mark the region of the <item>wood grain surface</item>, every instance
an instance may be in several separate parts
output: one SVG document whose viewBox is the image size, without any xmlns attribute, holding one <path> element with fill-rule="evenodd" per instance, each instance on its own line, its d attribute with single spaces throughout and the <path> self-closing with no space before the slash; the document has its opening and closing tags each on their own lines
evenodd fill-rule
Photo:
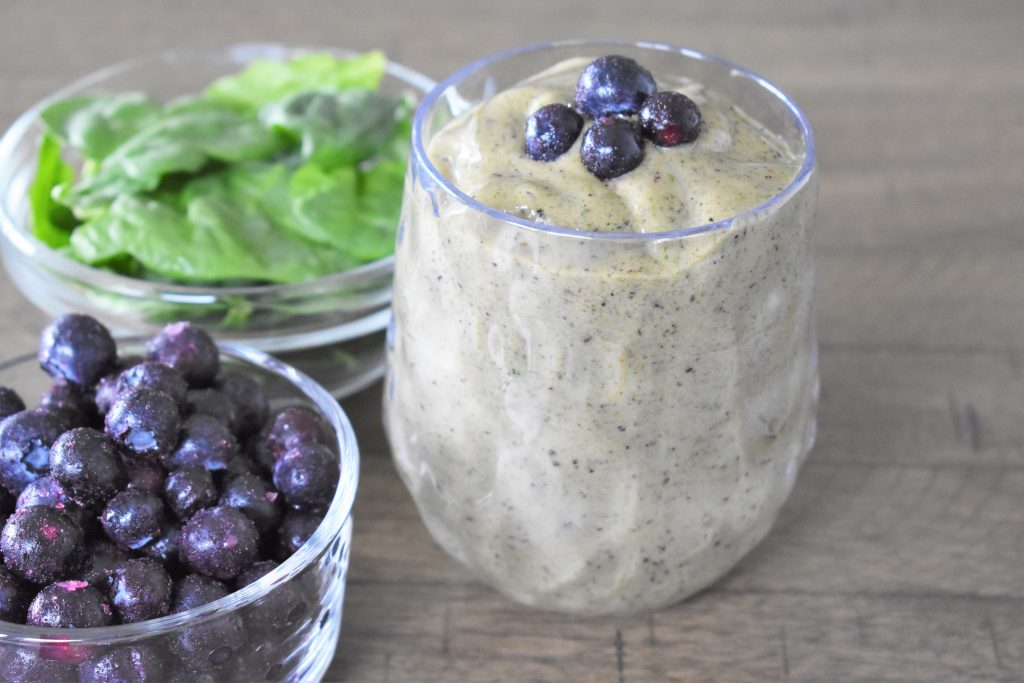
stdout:
<svg viewBox="0 0 1024 683">
<path fill-rule="evenodd" d="M 822 395 L 819 440 L 773 533 L 728 576 L 698 597 L 653 615 L 629 619 L 572 619 L 516 607 L 485 587 L 433 545 L 395 474 L 379 424 L 379 386 L 345 402 L 358 431 L 364 455 L 343 634 L 327 680 L 376 683 L 749 681 L 864 682 L 1024 681 L 1024 3 L 941 0 L 681 3 L 676 0 L 524 0 L 501 3 L 448 0 L 421 3 L 296 1 L 0 2 L 0 126 L 61 83 L 107 63 L 165 47 L 257 40 L 383 49 L 435 78 L 497 49 L 562 37 L 611 36 L 659 40 L 721 54 L 765 74 L 791 93 L 810 115 L 820 145 L 821 205 L 819 238 Z M 31 347 L 45 319 L 0 275 L 0 347 L 6 355 Z"/>
</svg>

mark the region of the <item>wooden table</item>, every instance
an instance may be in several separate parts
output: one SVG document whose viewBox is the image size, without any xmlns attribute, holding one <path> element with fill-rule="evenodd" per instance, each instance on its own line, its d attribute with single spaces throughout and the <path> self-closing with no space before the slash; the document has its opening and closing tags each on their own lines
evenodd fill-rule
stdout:
<svg viewBox="0 0 1024 683">
<path fill-rule="evenodd" d="M 394 473 L 379 424 L 379 388 L 344 402 L 359 432 L 364 458 L 342 642 L 327 679 L 375 683 L 530 681 L 615 682 L 694 681 L 1022 681 L 1024 674 L 1024 4 L 956 0 L 692 3 L 675 0 L 521 0 L 498 5 L 468 0 L 443 0 L 406 6 L 375 0 L 334 4 L 310 1 L 13 2 L 0 1 L 0 126 L 56 86 L 103 64 L 164 47 L 258 39 L 367 48 L 375 46 L 435 77 L 494 50 L 558 37 L 617 35 L 685 44 L 751 65 L 790 91 L 809 114 L 821 145 L 820 329 L 823 384 L 819 440 L 773 533 L 729 575 L 701 596 L 653 615 L 629 619 L 571 619 L 515 607 L 481 584 L 433 545 Z M 31 346 L 45 319 L 0 279 L 0 346 L 6 356 Z"/>
</svg>

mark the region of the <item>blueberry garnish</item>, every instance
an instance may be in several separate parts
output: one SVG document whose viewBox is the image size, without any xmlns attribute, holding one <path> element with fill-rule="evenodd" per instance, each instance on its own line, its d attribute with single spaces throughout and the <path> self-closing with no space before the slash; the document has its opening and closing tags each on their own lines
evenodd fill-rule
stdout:
<svg viewBox="0 0 1024 683">
<path fill-rule="evenodd" d="M 658 146 L 669 147 L 694 141 L 699 135 L 701 127 L 701 115 L 697 104 L 687 96 L 673 91 L 661 91 L 647 99 L 640 111 L 640 121 L 642 130 L 645 136 Z"/>
<path fill-rule="evenodd" d="M 576 91 L 576 104 L 579 111 L 595 119 L 604 116 L 634 114 L 639 111 L 645 100 L 656 92 L 656 81 L 649 71 L 630 58 L 617 55 L 609 55 L 594 60 L 583 71 L 578 81 Z"/>
<path fill-rule="evenodd" d="M 41 337 L 38 357 L 41 367 L 55 379 L 62 379 L 82 386 L 91 385 L 113 368 L 117 360 L 116 345 L 107 328 L 90 316 L 71 313 L 57 318 L 46 327 Z"/>
<path fill-rule="evenodd" d="M 581 158 L 584 165 L 591 173 L 600 179 L 607 180 L 620 176 L 634 169 L 642 162 L 644 154 L 642 139 L 633 123 L 626 119 L 601 118 L 584 132 L 581 150 Z"/>
<path fill-rule="evenodd" d="M 582 130 L 583 124 L 583 117 L 571 108 L 563 104 L 551 104 L 540 108 L 527 118 L 525 136 L 525 147 L 527 155 L 532 159 L 539 161 L 552 161 L 570 149 Z"/>
<path fill-rule="evenodd" d="M 179 371 L 190 386 L 197 387 L 210 386 L 214 381 L 220 368 L 219 353 L 215 343 L 206 331 L 188 322 L 177 322 L 168 325 L 148 342 L 146 348 L 148 360 L 159 362 L 172 367 Z"/>
</svg>

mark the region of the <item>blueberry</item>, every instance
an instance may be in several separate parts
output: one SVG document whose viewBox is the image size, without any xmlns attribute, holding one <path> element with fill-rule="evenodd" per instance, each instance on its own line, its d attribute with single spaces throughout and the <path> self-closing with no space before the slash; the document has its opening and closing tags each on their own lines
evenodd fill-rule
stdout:
<svg viewBox="0 0 1024 683">
<path fill-rule="evenodd" d="M 259 541 L 259 535 L 253 521 L 241 511 L 226 505 L 201 510 L 186 522 L 182 529 L 182 554 L 186 564 L 194 571 L 216 579 L 231 580 L 257 560 Z"/>
<path fill-rule="evenodd" d="M 190 389 L 187 393 L 185 408 L 185 415 L 204 415 L 214 418 L 223 424 L 234 434 L 239 433 L 240 419 L 238 409 L 233 398 L 221 390 L 213 388 L 201 388 L 199 389 Z"/>
<path fill-rule="evenodd" d="M 661 91 L 650 97 L 644 104 L 640 112 L 640 123 L 644 135 L 658 146 L 669 147 L 692 142 L 698 137 L 701 129 L 701 115 L 697 104 L 687 96 L 673 91 Z"/>
<path fill-rule="evenodd" d="M 313 534 L 322 520 L 323 516 L 322 512 L 316 511 L 307 511 L 289 510 L 284 515 L 277 533 L 275 553 L 278 560 L 284 561 L 298 550 Z"/>
<path fill-rule="evenodd" d="M 7 568 L 20 577 L 33 583 L 45 585 L 70 576 L 81 567 L 85 554 L 84 542 L 85 536 L 82 528 L 63 512 L 54 508 L 42 506 L 32 506 L 15 511 L 8 519 L 0 533 L 0 548 Z"/>
<path fill-rule="evenodd" d="M 140 388 L 132 391 L 117 400 L 105 417 L 105 431 L 130 452 L 141 455 L 150 455 L 169 452 L 177 442 L 180 423 L 177 405 L 172 398 L 162 391 L 146 388 Z"/>
<path fill-rule="evenodd" d="M 45 328 L 41 337 L 38 358 L 43 369 L 55 379 L 61 379 L 83 386 L 93 385 L 106 373 L 114 367 L 117 361 L 116 345 L 107 328 L 90 316 L 78 314 L 66 314 L 56 319 Z"/>
<path fill-rule="evenodd" d="M 35 597 L 28 608 L 26 621 L 30 625 L 57 628 L 84 628 L 106 626 L 112 624 L 112 614 L 111 607 L 102 593 L 87 582 L 70 580 L 57 582 L 43 588 Z"/>
<path fill-rule="evenodd" d="M 49 411 L 61 416 L 62 422 L 67 425 L 67 429 L 84 426 L 93 426 L 99 419 L 99 414 L 95 404 L 91 388 L 83 388 L 78 385 L 66 382 L 55 382 L 41 398 L 38 410 Z"/>
<path fill-rule="evenodd" d="M 274 485 L 283 495 L 288 505 L 312 508 L 329 504 L 334 495 L 339 476 L 338 457 L 328 448 L 319 444 L 305 444 L 288 451 L 276 461 L 273 475 Z"/>
<path fill-rule="evenodd" d="M 0 621 L 16 623 L 25 623 L 27 609 L 35 593 L 35 589 L 5 567 L 0 564 Z"/>
<path fill-rule="evenodd" d="M 298 623 L 306 613 L 307 601 L 298 578 L 278 585 L 271 592 L 254 602 L 246 620 L 255 631 L 279 629 L 288 625 Z M 239 590 L 263 577 L 277 567 L 278 563 L 271 560 L 264 560 L 256 563 L 237 577 L 235 584 Z"/>
<path fill-rule="evenodd" d="M 189 610 L 227 596 L 231 592 L 225 584 L 220 581 L 198 574 L 188 574 L 175 584 L 172 605 L 172 612 L 177 613 Z"/>
<path fill-rule="evenodd" d="M 23 683 L 64 683 L 74 679 L 73 674 L 74 670 L 68 663 L 69 657 L 52 656 L 59 653 L 47 652 L 52 649 L 55 643 L 48 643 L 39 650 L 13 645 L 0 648 L 0 681 Z M 75 650 L 75 644 L 68 643 L 68 651 Z"/>
<path fill-rule="evenodd" d="M 162 494 L 167 472 L 158 459 L 142 459 L 135 457 L 130 456 L 121 458 L 127 473 L 129 489 L 137 489 L 160 495 Z"/>
<path fill-rule="evenodd" d="M 12 389 L 8 387 L 0 385 L 0 420 L 8 416 L 26 409 L 26 406 L 20 396 Z"/>
<path fill-rule="evenodd" d="M 146 348 L 148 360 L 159 362 L 172 367 L 179 371 L 190 386 L 203 387 L 212 385 L 219 371 L 220 366 L 219 353 L 215 343 L 206 331 L 188 322 L 176 322 L 168 325 L 148 342 Z"/>
<path fill-rule="evenodd" d="M 116 568 L 131 559 L 131 555 L 105 540 L 99 539 L 89 539 L 88 545 L 87 556 L 82 569 L 78 574 L 79 579 L 104 590 L 108 587 L 110 578 Z"/>
<path fill-rule="evenodd" d="M 598 58 L 589 64 L 583 71 L 577 83 L 575 101 L 580 112 L 594 118 L 605 116 L 634 114 L 639 111 L 645 100 L 656 92 L 657 87 L 653 75 L 631 58 L 617 55 L 611 55 Z"/>
<path fill-rule="evenodd" d="M 25 487 L 19 495 L 16 502 L 16 509 L 38 506 L 52 507 L 65 513 L 85 531 L 95 526 L 94 518 L 89 512 L 73 501 L 60 483 L 50 475 L 40 478 Z"/>
<path fill-rule="evenodd" d="M 236 410 L 236 416 L 234 422 L 237 436 L 245 436 L 259 431 L 268 418 L 269 412 L 269 404 L 261 384 L 248 375 L 237 373 L 232 373 L 223 378 L 219 385 L 220 391 L 230 399 Z"/>
<path fill-rule="evenodd" d="M 563 104 L 552 104 L 539 108 L 527 118 L 525 137 L 525 151 L 530 158 L 539 161 L 552 161 L 570 149 L 582 130 L 583 124 L 583 117 L 573 109 Z"/>
<path fill-rule="evenodd" d="M 599 119 L 584 133 L 581 154 L 583 164 L 591 173 L 600 179 L 607 180 L 620 176 L 636 168 L 644 158 L 643 141 L 633 123 L 626 119 Z"/>
<path fill-rule="evenodd" d="M 230 460 L 236 455 L 238 448 L 236 440 L 224 424 L 207 415 L 192 415 L 182 423 L 180 439 L 176 447 L 161 459 L 166 468 L 173 471 L 184 467 L 197 466 L 204 467 L 209 470 L 221 470 L 226 468 Z"/>
<path fill-rule="evenodd" d="M 281 507 L 278 501 L 278 493 L 260 478 L 251 474 L 240 474 L 229 479 L 225 485 L 219 501 L 220 505 L 236 508 L 245 513 L 254 523 L 260 534 L 268 533 L 276 527 L 280 519 Z"/>
<path fill-rule="evenodd" d="M 108 435 L 92 429 L 81 428 L 68 431 L 61 435 L 50 449 L 50 473 L 74 500 L 84 507 L 101 505 L 127 484 L 127 475 L 117 445 Z"/>
<path fill-rule="evenodd" d="M 158 561 L 148 558 L 140 558 L 127 561 L 115 570 L 111 580 L 111 594 L 114 611 L 123 624 L 134 623 L 167 615 L 170 611 L 173 583 L 171 578 Z"/>
<path fill-rule="evenodd" d="M 164 487 L 164 499 L 170 509 L 179 519 L 186 520 L 202 508 L 213 506 L 217 501 L 217 489 L 210 471 L 200 466 L 187 466 L 170 473 L 166 480 Z"/>
<path fill-rule="evenodd" d="M 143 361 L 122 371 L 117 378 L 115 388 L 117 395 L 122 396 L 135 389 L 144 387 L 162 391 L 172 398 L 178 406 L 180 410 L 184 409 L 188 385 L 181 373 L 177 370 L 167 365 L 153 361 Z"/>
<path fill-rule="evenodd" d="M 98 412 L 101 416 L 105 416 L 110 410 L 119 398 L 118 387 L 118 379 L 121 372 L 114 372 L 104 376 L 96 383 L 94 391 L 94 402 Z"/>
<path fill-rule="evenodd" d="M 157 651 L 152 647 L 145 645 L 121 645 L 102 655 L 81 663 L 78 668 L 78 683 L 155 683 L 166 679 L 166 670 Z"/>
<path fill-rule="evenodd" d="M 275 461 L 288 450 L 307 443 L 318 443 L 332 448 L 336 443 L 333 431 L 320 414 L 305 406 L 292 406 L 278 412 L 256 440 L 252 454 L 254 458 L 268 473 L 272 472 Z"/>
<path fill-rule="evenodd" d="M 138 550 L 159 536 L 163 530 L 165 519 L 165 510 L 163 502 L 154 494 L 137 489 L 125 489 L 109 500 L 100 517 L 100 521 L 108 537 L 119 547 L 126 550 Z"/>
<path fill-rule="evenodd" d="M 180 576 L 183 572 L 180 556 L 181 548 L 181 526 L 171 524 L 165 527 L 159 537 L 142 548 L 142 552 L 145 556 L 160 562 L 172 577 Z"/>
<path fill-rule="evenodd" d="M 18 495 L 25 486 L 49 472 L 49 448 L 60 435 L 60 424 L 49 414 L 33 411 L 22 411 L 9 416 L 0 421 L 0 482 L 12 495 Z"/>
</svg>

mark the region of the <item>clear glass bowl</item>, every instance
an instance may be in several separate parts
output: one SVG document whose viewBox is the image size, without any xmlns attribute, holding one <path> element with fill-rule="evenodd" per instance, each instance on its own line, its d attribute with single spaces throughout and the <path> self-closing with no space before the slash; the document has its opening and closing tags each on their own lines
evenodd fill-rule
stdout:
<svg viewBox="0 0 1024 683">
<path fill-rule="evenodd" d="M 445 79 L 424 99 L 414 121 L 412 154 L 395 257 L 394 327 L 389 335 L 385 422 L 396 466 L 437 543 L 503 593 L 524 604 L 578 614 L 630 613 L 664 607 L 701 589 L 722 575 L 767 534 L 814 439 L 818 376 L 813 311 L 816 184 L 814 145 L 809 123 L 791 99 L 765 80 L 741 67 L 685 49 L 650 43 L 576 41 L 523 48 L 483 59 Z M 643 233 L 586 232 L 529 221 L 481 204 L 442 175 L 426 153 L 435 133 L 470 107 L 566 59 L 612 54 L 631 56 L 663 80 L 685 75 L 728 98 L 789 144 L 803 162 L 790 184 L 763 204 L 715 223 Z"/>
<path fill-rule="evenodd" d="M 317 409 L 336 431 L 341 475 L 338 488 L 322 522 L 309 540 L 292 556 L 258 581 L 228 596 L 189 611 L 134 624 L 84 629 L 51 629 L 0 622 L 0 681 L 54 683 L 79 682 L 79 665 L 109 657 L 129 663 L 139 652 L 158 659 L 165 680 L 192 683 L 203 681 L 318 681 L 330 665 L 339 635 L 352 529 L 351 510 L 358 483 L 359 451 L 351 424 L 335 399 L 308 376 L 259 351 L 239 345 L 221 343 L 223 365 L 244 368 L 264 387 L 273 409 L 301 403 Z M 12 387 L 29 403 L 52 383 L 40 369 L 34 352 L 0 363 L 0 385 Z M 143 345 L 120 343 L 122 355 L 139 352 Z M 184 642 L 193 656 L 181 657 Z"/>
<path fill-rule="evenodd" d="M 390 256 L 350 270 L 298 284 L 216 288 L 170 285 L 132 278 L 84 265 L 52 250 L 32 236 L 27 191 L 34 175 L 37 143 L 41 129 L 37 113 L 51 101 L 88 92 L 142 91 L 161 100 L 199 92 L 215 78 L 238 71 L 254 59 L 287 59 L 312 50 L 269 44 L 246 44 L 208 50 L 178 50 L 116 64 L 93 73 L 56 92 L 21 115 L 0 140 L 0 222 L 3 262 L 13 282 L 32 303 L 52 317 L 70 311 L 91 313 L 117 333 L 153 334 L 169 321 L 190 320 L 203 326 L 220 340 L 237 341 L 274 354 L 313 377 L 338 398 L 355 392 L 383 375 L 383 339 L 389 313 L 393 260 Z M 410 92 L 419 97 L 434 85 L 430 79 L 400 64 L 390 62 L 380 90 L 395 95 Z M 356 54 L 345 50 L 320 49 L 342 57 Z"/>
</svg>

